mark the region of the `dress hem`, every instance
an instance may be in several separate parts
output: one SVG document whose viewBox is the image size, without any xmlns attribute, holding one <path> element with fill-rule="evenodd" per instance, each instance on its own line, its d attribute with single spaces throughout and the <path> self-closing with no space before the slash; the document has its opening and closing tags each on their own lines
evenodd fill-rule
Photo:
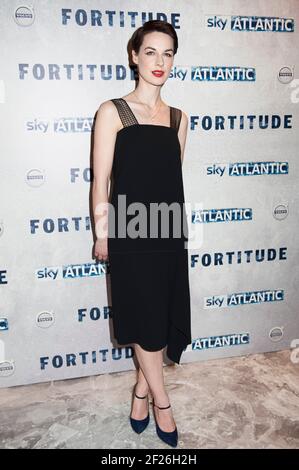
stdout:
<svg viewBox="0 0 299 470">
<path fill-rule="evenodd" d="M 110 253 L 111 254 L 120 254 L 133 253 L 137 254 L 142 253 L 152 253 L 159 252 L 157 253 L 164 252 L 170 252 L 175 253 L 180 252 L 184 250 L 187 250 L 188 252 L 188 248 L 184 247 L 182 248 L 175 249 L 169 250 L 158 250 L 154 249 L 148 250 L 122 250 L 118 251 L 112 250 L 108 251 L 108 257 Z"/>
<path fill-rule="evenodd" d="M 165 348 L 169 349 L 169 344 L 168 342 L 161 347 L 153 349 L 146 347 L 139 341 L 120 341 L 115 337 L 116 340 L 119 345 L 124 345 L 137 344 L 143 349 L 146 351 L 151 352 L 157 352 Z M 172 354 L 169 355 L 167 351 L 166 352 L 167 356 L 171 361 L 175 363 L 180 364 L 180 359 L 187 346 L 192 343 L 192 338 L 191 341 L 187 342 L 184 347 L 180 348 L 182 352 L 178 354 L 175 355 L 175 358 L 171 358 Z"/>
</svg>

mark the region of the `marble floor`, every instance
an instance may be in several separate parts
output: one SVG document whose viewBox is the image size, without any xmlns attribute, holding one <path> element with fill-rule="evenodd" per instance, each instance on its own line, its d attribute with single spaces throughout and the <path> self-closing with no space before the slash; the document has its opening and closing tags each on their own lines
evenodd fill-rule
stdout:
<svg viewBox="0 0 299 470">
<path fill-rule="evenodd" d="M 164 370 L 166 384 L 179 433 L 179 449 L 238 448 L 299 448 L 299 365 L 290 360 L 290 350 L 275 352 L 186 364 L 166 366 Z M 131 392 L 136 376 L 135 371 L 130 371 L 77 379 L 0 389 L 0 448 L 67 449 L 172 449 L 161 441 L 156 434 L 152 411 L 149 427 L 139 436 L 130 427 L 128 417 L 130 412 Z"/>
</svg>

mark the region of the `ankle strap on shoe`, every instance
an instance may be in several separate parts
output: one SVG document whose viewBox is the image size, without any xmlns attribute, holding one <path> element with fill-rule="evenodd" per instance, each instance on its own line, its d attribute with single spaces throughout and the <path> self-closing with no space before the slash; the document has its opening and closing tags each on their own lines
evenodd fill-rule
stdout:
<svg viewBox="0 0 299 470">
<path fill-rule="evenodd" d="M 165 407 L 161 407 L 157 405 L 153 402 L 154 406 L 155 406 L 161 410 L 169 409 L 171 407 L 170 403 L 169 405 Z"/>
<path fill-rule="evenodd" d="M 142 397 L 138 396 L 135 392 L 134 394 L 136 395 L 134 396 L 140 399 L 143 399 L 147 398 L 147 395 Z"/>
<path fill-rule="evenodd" d="M 139 399 L 143 399 L 147 398 L 148 395 L 146 395 L 142 397 L 137 395 L 136 392 L 137 382 L 134 387 L 134 393 L 135 397 Z"/>
</svg>

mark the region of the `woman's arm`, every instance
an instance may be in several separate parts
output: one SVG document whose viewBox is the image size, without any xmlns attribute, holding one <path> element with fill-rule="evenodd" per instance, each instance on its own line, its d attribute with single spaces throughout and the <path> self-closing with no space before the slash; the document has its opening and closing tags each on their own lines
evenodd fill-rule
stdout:
<svg viewBox="0 0 299 470">
<path fill-rule="evenodd" d="M 180 142 L 181 150 L 181 160 L 183 164 L 185 146 L 187 134 L 188 126 L 188 118 L 185 112 L 182 111 L 182 113 L 180 125 L 178 133 L 178 137 Z"/>
<path fill-rule="evenodd" d="M 113 161 L 115 143 L 118 123 L 116 115 L 116 109 L 114 104 L 110 101 L 105 101 L 100 106 L 97 113 L 94 131 L 93 168 L 92 200 L 93 212 L 94 217 L 96 234 L 95 255 L 102 260 L 106 260 L 108 256 L 107 238 L 108 234 L 108 204 L 109 187 L 111 172 Z"/>
</svg>

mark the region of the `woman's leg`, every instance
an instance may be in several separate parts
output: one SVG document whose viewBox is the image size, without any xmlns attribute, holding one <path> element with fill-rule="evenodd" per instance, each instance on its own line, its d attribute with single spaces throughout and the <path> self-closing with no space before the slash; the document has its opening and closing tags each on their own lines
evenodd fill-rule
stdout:
<svg viewBox="0 0 299 470">
<path fill-rule="evenodd" d="M 137 395 L 144 396 L 150 388 L 155 404 L 159 406 L 164 407 L 170 403 L 168 395 L 165 388 L 163 372 L 163 350 L 152 352 L 144 350 L 140 345 L 135 344 L 135 351 L 141 370 L 138 376 L 138 382 L 135 390 Z M 155 416 L 157 417 L 158 423 L 162 430 L 166 432 L 170 432 L 174 430 L 175 426 L 171 408 L 164 410 L 160 410 L 156 407 L 154 407 Z M 147 413 L 147 405 L 146 400 L 142 400 L 134 399 L 131 416 L 136 419 L 142 419 L 146 417 Z"/>
<path fill-rule="evenodd" d="M 147 381 L 145 377 L 141 368 L 142 367 L 139 367 L 137 375 L 138 390 L 140 395 L 142 396 L 146 395 L 149 391 L 149 386 Z"/>
</svg>

